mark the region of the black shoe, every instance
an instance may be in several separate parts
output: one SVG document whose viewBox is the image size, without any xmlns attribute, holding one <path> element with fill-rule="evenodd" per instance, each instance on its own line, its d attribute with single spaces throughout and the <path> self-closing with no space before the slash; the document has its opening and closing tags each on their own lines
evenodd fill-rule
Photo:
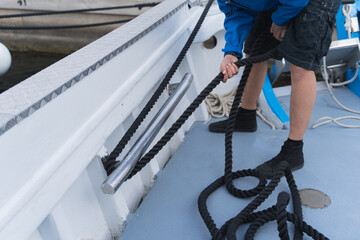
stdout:
<svg viewBox="0 0 360 240">
<path fill-rule="evenodd" d="M 238 110 L 235 121 L 234 131 L 237 132 L 253 132 L 257 130 L 256 114 L 256 110 L 250 110 L 242 109 L 241 106 Z M 209 125 L 209 130 L 210 132 L 219 133 L 225 133 L 227 128 L 228 120 L 224 120 L 222 121 L 216 122 Z"/>
<path fill-rule="evenodd" d="M 303 146 L 303 142 L 301 141 L 297 141 L 299 142 L 295 144 L 297 145 L 290 143 L 288 139 L 282 147 L 280 153 L 272 159 L 256 167 L 256 170 L 260 171 L 263 176 L 268 179 L 273 177 L 276 172 L 278 166 L 281 161 L 285 161 L 288 162 L 288 167 L 293 171 L 297 170 L 303 167 L 304 163 L 303 150 L 302 151 Z"/>
</svg>

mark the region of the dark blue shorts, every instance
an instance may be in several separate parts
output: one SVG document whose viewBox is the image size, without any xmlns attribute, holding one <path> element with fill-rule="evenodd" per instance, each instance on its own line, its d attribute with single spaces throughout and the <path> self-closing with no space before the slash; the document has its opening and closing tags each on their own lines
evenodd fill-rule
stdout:
<svg viewBox="0 0 360 240">
<path fill-rule="evenodd" d="M 310 0 L 308 5 L 294 18 L 288 24 L 286 33 L 282 41 L 278 47 L 279 56 L 284 58 L 291 63 L 302 68 L 315 71 L 319 68 L 321 58 L 326 55 L 332 40 L 332 33 L 336 15 L 342 0 Z M 254 26 L 245 42 L 244 49 L 244 53 L 249 53 L 252 45 L 260 33 L 263 32 L 264 28 L 270 29 L 272 23 L 271 18 L 271 12 L 259 13 L 257 18 L 256 18 Z M 267 46 L 264 45 L 262 51 L 266 52 L 275 46 L 271 44 L 267 44 Z"/>
<path fill-rule="evenodd" d="M 250 54 L 252 51 L 252 47 L 253 45 L 256 41 L 260 34 L 261 34 L 266 31 L 268 31 L 269 33 L 272 23 L 271 16 L 274 10 L 268 10 L 270 11 L 261 12 L 257 14 L 254 24 L 250 32 L 245 41 L 243 50 L 246 54 Z M 259 54 L 263 54 L 278 46 L 280 42 L 276 39 L 273 37 L 271 37 L 266 40 L 266 44 L 264 44 L 258 49 L 255 51 Z M 281 57 L 277 58 L 281 60 Z"/>
</svg>

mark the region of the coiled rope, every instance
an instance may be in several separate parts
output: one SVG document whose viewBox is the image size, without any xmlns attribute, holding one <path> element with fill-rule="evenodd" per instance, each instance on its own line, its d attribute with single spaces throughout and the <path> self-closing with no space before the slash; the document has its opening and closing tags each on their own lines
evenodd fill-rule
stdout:
<svg viewBox="0 0 360 240">
<path fill-rule="evenodd" d="M 217 118 L 228 117 L 229 115 L 231 106 L 236 92 L 236 88 L 235 88 L 230 91 L 229 92 L 222 95 L 211 93 L 206 97 L 205 102 L 207 110 L 209 114 L 209 118 L 207 122 L 213 117 Z"/>
<path fill-rule="evenodd" d="M 343 4 L 342 11 L 343 16 L 344 14 L 345 19 L 345 23 L 344 23 L 346 31 L 347 31 L 348 37 L 349 38 L 351 38 L 352 29 L 351 22 L 351 18 L 350 14 L 352 6 L 349 4 L 345 4 L 344 6 Z"/>
<path fill-rule="evenodd" d="M 225 174 L 207 187 L 199 196 L 198 203 L 200 214 L 209 230 L 213 239 L 227 239 L 232 240 L 236 239 L 236 232 L 241 224 L 252 222 L 246 234 L 246 240 L 253 239 L 255 233 L 264 223 L 277 219 L 279 234 L 280 239 L 284 240 L 289 239 L 286 220 L 295 224 L 294 240 L 302 239 L 303 232 L 317 240 L 323 240 L 328 239 L 303 221 L 300 198 L 295 181 L 291 172 L 287 166 L 287 162 L 281 162 L 275 175 L 268 184 L 265 178 L 256 170 L 251 169 L 232 172 L 232 136 L 236 114 L 241 98 L 244 89 L 253 64 L 265 61 L 278 55 L 276 48 L 267 53 L 260 55 L 242 59 L 235 63 L 239 67 L 245 66 L 230 112 L 227 129 L 225 137 Z M 206 202 L 208 197 L 217 189 L 224 185 L 232 195 L 240 198 L 257 197 L 250 203 L 236 216 L 228 221 L 219 229 L 217 227 L 207 209 Z M 129 179 L 142 169 L 162 148 L 174 135 L 206 97 L 222 80 L 224 75 L 220 72 L 196 98 L 158 142 L 153 147 L 136 165 L 128 178 Z M 285 210 L 290 198 L 287 193 L 281 193 L 278 198 L 277 204 L 263 211 L 254 212 L 266 199 L 271 194 L 278 184 L 283 176 L 285 176 L 289 186 L 293 198 L 294 214 L 289 213 Z M 259 178 L 259 184 L 254 189 L 246 190 L 237 189 L 233 184 L 233 180 L 244 176 L 251 176 Z M 130 139 L 134 131 L 129 129 L 112 153 L 107 158 L 106 164 L 111 160 L 112 166 L 116 166 L 116 158 L 128 141 L 128 139 L 124 140 L 125 136 Z M 270 36 L 269 32 L 264 34 L 258 39 L 254 45 L 255 50 Z M 209 1 L 202 15 L 204 18 L 213 1 Z M 129 128 L 138 127 L 137 123 Z M 204 20 L 200 18 L 197 26 L 200 26 L 199 22 Z M 182 51 L 178 58 L 184 53 Z M 131 136 L 127 133 L 131 131 Z M 138 121 L 139 117 L 134 121 Z"/>
<path fill-rule="evenodd" d="M 200 195 L 198 201 L 198 205 L 200 213 L 213 238 L 218 240 L 226 238 L 231 240 L 236 239 L 236 231 L 241 224 L 248 223 L 258 219 L 264 219 L 265 214 L 268 214 L 270 210 L 261 212 L 252 213 L 272 192 L 278 184 L 285 171 L 288 172 L 287 179 L 292 193 L 295 212 L 297 217 L 302 220 L 301 204 L 296 185 L 290 170 L 286 168 L 287 163 L 283 162 L 280 166 L 279 171 L 273 178 L 269 184 L 265 187 L 266 181 L 258 171 L 249 169 L 235 172 L 232 171 L 232 138 L 234 125 L 239 103 L 253 64 L 246 65 L 246 66 L 239 84 L 230 113 L 228 124 L 225 136 L 225 175 L 208 186 Z M 226 222 L 219 230 L 207 209 L 206 202 L 208 197 L 217 189 L 224 185 L 233 196 L 240 198 L 247 198 L 256 196 L 257 197 L 235 217 Z M 236 188 L 233 183 L 233 179 L 247 176 L 253 176 L 259 178 L 259 184 L 253 189 L 244 191 Z M 252 48 L 256 50 L 268 38 L 270 33 L 267 33 L 260 36 Z M 278 234 L 283 239 L 288 239 L 283 236 L 287 236 L 284 221 L 281 221 L 281 225 L 278 225 L 281 230 L 282 235 Z M 295 235 L 295 239 L 301 239 L 302 232 L 296 227 Z M 272 57 L 276 56 L 278 50 L 274 49 L 270 52 Z M 247 231 L 254 234 L 254 227 Z M 261 222 L 266 222 L 269 220 L 265 218 L 267 220 Z M 252 234 L 246 236 L 254 236 Z M 256 216 L 255 220 L 253 216 Z M 256 53 L 251 55 L 256 55 Z"/>
<path fill-rule="evenodd" d="M 102 8 L 80 9 L 69 10 L 57 11 L 48 11 L 32 13 L 16 14 L 4 15 L 0 15 L 0 19 L 16 18 L 23 17 L 32 17 L 37 16 L 54 15 L 65 14 L 76 13 L 89 12 L 100 11 L 120 9 L 134 8 L 138 8 L 140 11 L 144 7 L 151 7 L 156 6 L 160 2 L 154 2 L 150 3 L 147 3 L 131 5 L 120 6 L 106 7 Z M 123 23 L 127 22 L 132 20 L 134 18 L 125 19 L 114 21 L 110 21 L 98 23 L 88 24 L 71 25 L 49 26 L 0 26 L 0 30 L 47 30 L 70 29 L 76 28 L 95 27 Z"/>
<path fill-rule="evenodd" d="M 213 117 L 216 118 L 229 117 L 230 111 L 236 91 L 236 87 L 230 91 L 229 92 L 222 95 L 211 93 L 205 98 L 205 103 L 209 116 L 209 117 L 205 122 L 205 124 L 209 122 Z M 276 129 L 275 125 L 264 116 L 260 107 L 258 106 L 257 105 L 256 112 L 257 116 L 259 117 L 274 130 Z"/>
</svg>

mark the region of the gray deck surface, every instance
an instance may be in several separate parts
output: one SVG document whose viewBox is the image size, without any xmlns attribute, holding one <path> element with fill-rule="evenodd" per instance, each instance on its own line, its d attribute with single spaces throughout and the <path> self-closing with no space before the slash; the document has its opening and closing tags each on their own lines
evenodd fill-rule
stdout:
<svg viewBox="0 0 360 240">
<path fill-rule="evenodd" d="M 212 182 L 224 174 L 224 134 L 216 134 L 208 132 L 207 127 L 203 122 L 197 122 L 188 134 L 183 144 L 175 154 L 163 171 L 158 174 L 157 182 L 137 211 L 129 217 L 126 228 L 120 239 L 126 240 L 165 239 L 212 239 L 198 211 L 197 200 L 200 192 Z M 327 194 L 331 199 L 331 203 L 327 208 L 319 209 L 313 209 L 303 206 L 304 220 L 330 239 L 350 240 L 359 238 L 360 230 L 360 208 L 359 204 L 360 194 L 360 129 L 346 129 L 334 124 L 330 124 L 314 129 L 309 129 L 304 138 L 305 167 L 293 173 L 299 189 L 312 188 L 319 190 Z M 253 168 L 276 155 L 279 151 L 283 141 L 287 139 L 288 130 L 272 130 L 258 118 L 258 130 L 254 133 L 235 133 L 233 140 L 234 161 L 233 170 Z M 227 192 L 225 188 L 220 188 L 208 200 L 208 208 L 214 220 L 218 227 L 241 211 L 249 201 L 235 198 Z M 337 117 L 352 114 L 340 109 L 332 99 L 326 90 L 318 93 L 311 123 L 323 116 Z M 349 107 L 360 110 L 360 100 L 346 88 L 336 89 L 335 94 L 342 103 Z M 263 226 L 254 239 L 263 240 L 279 239 L 275 223 L 271 222 Z M 290 193 L 284 178 L 275 191 L 260 209 L 264 209 L 276 203 L 277 194 L 281 191 L 286 191 Z M 242 189 L 252 188 L 257 183 L 257 179 L 248 177 L 242 180 L 236 181 L 236 186 Z M 289 97 L 282 97 L 278 100 L 288 113 Z M 237 232 L 238 239 L 242 239 L 246 230 L 243 226 Z M 353 120 L 346 120 L 347 124 L 360 124 Z M 312 239 L 305 234 L 304 239 Z M 292 211 L 292 207 L 288 207 L 288 211 Z M 288 224 L 292 231 L 292 225 Z"/>
</svg>

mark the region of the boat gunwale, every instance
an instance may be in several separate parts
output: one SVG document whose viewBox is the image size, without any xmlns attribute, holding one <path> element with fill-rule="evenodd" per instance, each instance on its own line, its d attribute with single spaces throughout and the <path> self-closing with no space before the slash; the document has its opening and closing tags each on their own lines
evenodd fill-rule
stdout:
<svg viewBox="0 0 360 240">
<path fill-rule="evenodd" d="M 165 1 L 158 5 L 126 24 L 103 37 L 72 54 L 6 91 L 0 94 L 0 136 L 54 99 L 98 69 L 142 38 L 164 22 L 187 4 L 188 1 L 180 0 L 170 2 Z M 67 66 L 70 62 L 81 63 L 74 66 L 71 74 L 65 74 L 74 76 L 69 79 L 61 78 L 61 75 L 55 74 L 58 79 L 54 79 L 54 73 L 56 68 L 69 70 Z M 97 53 L 93 50 L 101 46 L 102 50 L 106 45 L 108 54 L 104 56 L 94 56 L 84 61 L 82 53 L 89 51 Z M 123 39 L 120 46 L 116 43 L 111 44 L 114 38 L 114 34 Z M 159 18 L 154 22 L 149 19 Z M 46 86 L 41 86 L 46 82 Z M 168 12 L 169 7 L 172 10 Z M 81 72 L 77 74 L 74 72 Z"/>
</svg>

